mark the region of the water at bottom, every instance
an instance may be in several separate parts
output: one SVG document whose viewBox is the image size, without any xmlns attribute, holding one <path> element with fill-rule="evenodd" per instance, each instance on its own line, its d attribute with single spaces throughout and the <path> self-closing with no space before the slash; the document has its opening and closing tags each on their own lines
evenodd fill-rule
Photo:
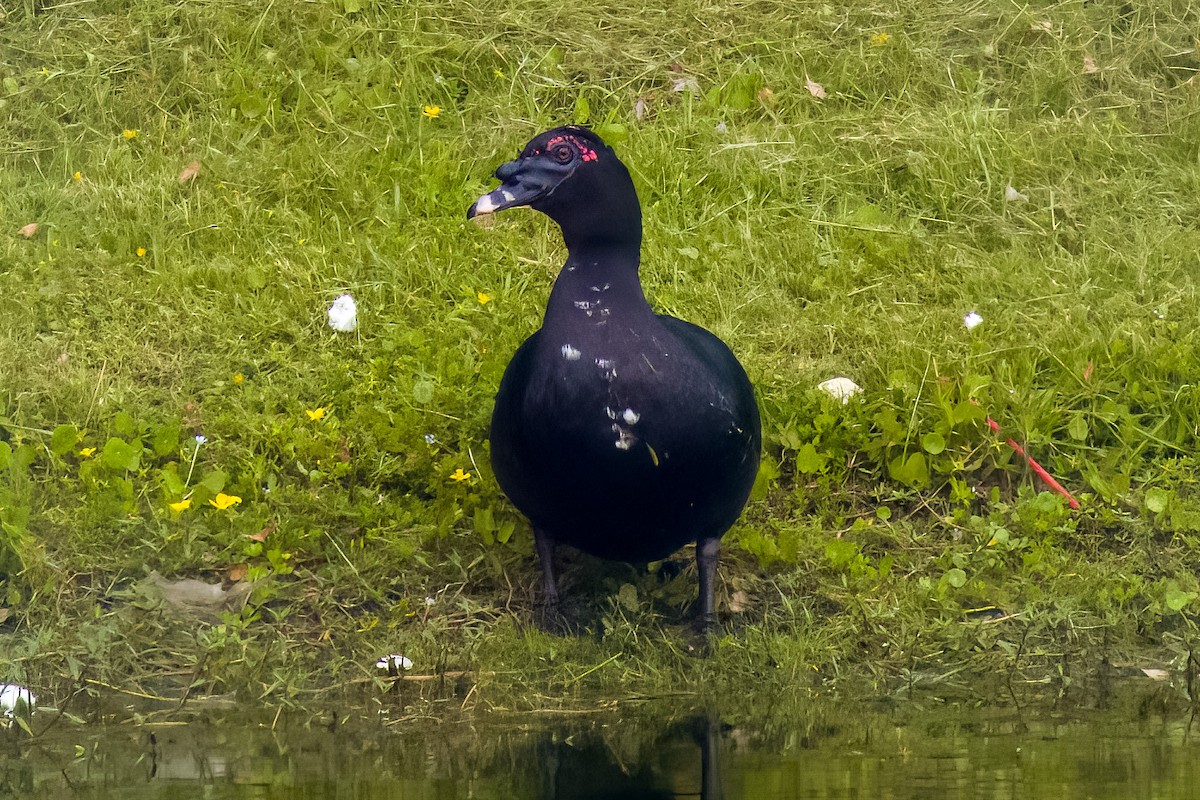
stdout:
<svg viewBox="0 0 1200 800">
<path fill-rule="evenodd" d="M 1152 688 L 1105 709 L 1063 710 L 1063 703 L 1047 702 L 1019 707 L 924 699 L 868 703 L 793 700 L 735 718 L 710 710 L 685 710 L 684 700 L 607 701 L 588 713 L 495 713 L 454 716 L 455 721 L 341 716 L 254 719 L 235 712 L 140 716 L 124 722 L 94 725 L 32 725 L 34 737 L 13 727 L 0 733 L 0 798 L 177 798 L 313 800 L 353 799 L 534 798 L 674 798 L 788 800 L 806 798 L 1168 799 L 1200 797 L 1200 745 L 1193 740 L 1189 714 L 1176 703 L 1158 703 Z"/>
</svg>

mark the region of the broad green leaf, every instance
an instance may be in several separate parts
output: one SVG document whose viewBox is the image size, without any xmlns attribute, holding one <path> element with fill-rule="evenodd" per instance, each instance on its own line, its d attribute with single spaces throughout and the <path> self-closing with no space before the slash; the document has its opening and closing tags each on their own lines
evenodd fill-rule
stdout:
<svg viewBox="0 0 1200 800">
<path fill-rule="evenodd" d="M 225 487 L 228 476 L 223 470 L 214 470 L 209 472 L 200 480 L 199 485 L 205 488 L 214 495 L 222 491 Z"/>
<path fill-rule="evenodd" d="M 945 441 L 943 436 L 939 433 L 935 431 L 924 434 L 921 438 L 921 443 L 924 450 L 933 455 L 939 454 L 945 450 Z"/>
<path fill-rule="evenodd" d="M 624 124 L 615 122 L 606 122 L 596 127 L 596 132 L 608 145 L 618 145 L 624 142 L 628 139 L 628 129 Z"/>
<path fill-rule="evenodd" d="M 986 412 L 977 404 L 965 400 L 958 403 L 954 408 L 952 413 L 954 425 L 957 425 L 963 422 L 978 420 L 983 420 L 986 416 Z"/>
<path fill-rule="evenodd" d="M 590 115 L 590 105 L 585 97 L 579 96 L 576 100 L 574 105 L 573 120 L 576 125 L 584 125 L 589 121 Z"/>
<path fill-rule="evenodd" d="M 1072 419 L 1068 426 L 1068 433 L 1073 440 L 1082 441 L 1087 438 L 1089 431 L 1087 421 L 1082 414 L 1077 414 Z"/>
<path fill-rule="evenodd" d="M 164 491 L 172 500 L 181 497 L 184 493 L 186 488 L 183 479 L 178 473 L 171 469 L 163 469 L 159 471 L 160 477 Z"/>
<path fill-rule="evenodd" d="M 112 436 L 106 443 L 103 449 L 101 460 L 104 465 L 110 469 L 122 471 L 134 471 L 138 469 L 143 448 L 140 442 L 130 443 Z"/>
<path fill-rule="evenodd" d="M 835 568 L 846 568 L 859 553 L 859 547 L 855 542 L 843 539 L 833 539 L 826 542 L 825 549 L 826 557 Z"/>
<path fill-rule="evenodd" d="M 32 445 L 28 444 L 22 444 L 11 451 L 8 459 L 8 464 L 11 470 L 18 473 L 22 473 L 28 469 L 36 459 L 37 453 Z"/>
<path fill-rule="evenodd" d="M 267 284 L 267 277 L 264 271 L 260 267 L 251 266 L 246 269 L 245 274 L 246 283 L 248 287 L 253 290 L 261 290 L 265 288 Z"/>
<path fill-rule="evenodd" d="M 1171 495 L 1169 491 L 1159 488 L 1151 488 L 1146 492 L 1145 499 L 1146 506 L 1149 511 L 1157 514 L 1166 511 L 1170 503 Z"/>
<path fill-rule="evenodd" d="M 1168 608 L 1173 612 L 1179 613 L 1197 597 L 1197 593 L 1184 591 L 1174 585 L 1170 585 L 1165 594 L 1164 600 Z"/>
<path fill-rule="evenodd" d="M 494 532 L 496 527 L 492 510 L 490 507 L 479 507 L 475 509 L 474 518 L 474 525 L 475 531 L 479 534 L 486 544 L 491 545 L 494 541 Z"/>
<path fill-rule="evenodd" d="M 251 94 L 243 97 L 239 105 L 239 109 L 243 115 L 249 119 L 256 119 L 265 115 L 268 109 L 268 102 L 262 97 L 255 94 Z"/>
<path fill-rule="evenodd" d="M 924 488 L 928 486 L 930 477 L 927 463 L 923 453 L 911 453 L 906 459 L 902 454 L 898 456 L 889 463 L 889 473 L 892 478 L 913 488 Z"/>
<path fill-rule="evenodd" d="M 51 451 L 56 455 L 61 457 L 72 451 L 79 438 L 79 433 L 76 427 L 70 424 L 65 424 L 56 427 L 51 436 L 50 447 Z"/>
<path fill-rule="evenodd" d="M 416 381 L 413 387 L 413 397 L 416 402 L 422 404 L 427 404 L 432 402 L 434 393 L 434 385 L 432 381 L 426 380 Z"/>
<path fill-rule="evenodd" d="M 959 568 L 952 568 L 945 573 L 945 577 L 948 584 L 955 588 L 960 588 L 965 585 L 967 578 L 965 571 Z"/>
<path fill-rule="evenodd" d="M 813 444 L 809 442 L 804 444 L 797 452 L 796 459 L 796 469 L 803 474 L 817 474 L 824 470 L 828 461 L 828 455 L 818 452 Z"/>
<path fill-rule="evenodd" d="M 117 414 L 113 420 L 113 429 L 115 433 L 123 437 L 130 438 L 137 435 L 137 426 L 135 421 L 129 413 L 122 411 Z"/>
<path fill-rule="evenodd" d="M 179 423 L 166 423 L 155 428 L 151 435 L 151 448 L 156 456 L 165 456 L 173 452 L 178 448 L 181 431 Z"/>
</svg>

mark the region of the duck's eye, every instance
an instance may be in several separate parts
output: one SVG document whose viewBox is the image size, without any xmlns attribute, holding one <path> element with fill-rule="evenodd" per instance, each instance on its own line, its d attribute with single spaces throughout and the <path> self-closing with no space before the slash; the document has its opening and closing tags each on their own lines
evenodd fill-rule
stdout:
<svg viewBox="0 0 1200 800">
<path fill-rule="evenodd" d="M 566 144 L 561 144 L 552 149 L 551 153 L 554 159 L 561 164 L 568 164 L 572 159 L 574 154 L 570 146 Z"/>
</svg>

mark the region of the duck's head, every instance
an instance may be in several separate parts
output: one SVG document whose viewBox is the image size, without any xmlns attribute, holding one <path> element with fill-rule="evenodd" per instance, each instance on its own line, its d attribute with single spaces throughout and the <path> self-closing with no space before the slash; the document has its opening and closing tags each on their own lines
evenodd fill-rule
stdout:
<svg viewBox="0 0 1200 800">
<path fill-rule="evenodd" d="M 605 240 L 640 242 L 641 232 L 640 205 L 628 171 L 612 150 L 592 130 L 577 126 L 566 126 L 544 132 L 530 141 L 516 159 L 502 164 L 494 173 L 502 185 L 477 199 L 466 213 L 469 219 L 510 208 L 528 206 L 551 217 L 559 225 L 568 246 Z"/>
</svg>

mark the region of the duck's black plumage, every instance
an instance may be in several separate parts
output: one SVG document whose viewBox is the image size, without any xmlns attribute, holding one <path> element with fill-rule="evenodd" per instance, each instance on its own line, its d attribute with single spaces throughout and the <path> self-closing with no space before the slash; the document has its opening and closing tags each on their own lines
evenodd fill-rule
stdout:
<svg viewBox="0 0 1200 800">
<path fill-rule="evenodd" d="M 612 150 L 589 130 L 573 126 L 549 131 L 533 139 L 518 157 L 495 170 L 502 186 L 478 199 L 468 217 L 527 204 L 559 223 L 569 256 L 552 290 L 542 327 L 519 348 L 502 378 L 492 419 L 491 460 L 499 485 L 533 524 L 549 604 L 557 603 L 552 557 L 555 544 L 562 542 L 602 558 L 632 561 L 658 560 L 695 541 L 700 569 L 700 611 L 705 624 L 712 619 L 713 579 L 721 537 L 738 517 L 750 492 L 759 462 L 760 423 L 752 386 L 737 359 L 720 339 L 697 325 L 653 312 L 643 294 L 638 274 L 642 233 L 640 205 L 629 173 Z"/>
</svg>

